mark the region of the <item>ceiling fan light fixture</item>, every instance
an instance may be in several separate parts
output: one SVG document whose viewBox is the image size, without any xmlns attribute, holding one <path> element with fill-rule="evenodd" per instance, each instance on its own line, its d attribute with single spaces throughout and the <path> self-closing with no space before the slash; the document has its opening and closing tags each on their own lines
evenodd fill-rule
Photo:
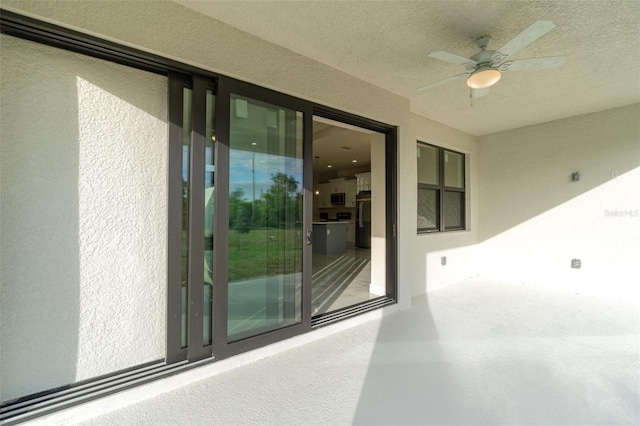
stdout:
<svg viewBox="0 0 640 426">
<path fill-rule="evenodd" d="M 482 89 L 487 88 L 493 85 L 499 81 L 501 77 L 501 72 L 497 69 L 487 66 L 480 68 L 469 76 L 467 80 L 467 84 L 470 88 L 475 89 Z"/>
</svg>

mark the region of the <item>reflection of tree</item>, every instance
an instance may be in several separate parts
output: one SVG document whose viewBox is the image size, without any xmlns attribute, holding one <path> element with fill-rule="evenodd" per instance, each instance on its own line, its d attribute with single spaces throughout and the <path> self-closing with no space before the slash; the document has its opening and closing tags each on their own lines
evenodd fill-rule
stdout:
<svg viewBox="0 0 640 426">
<path fill-rule="evenodd" d="M 266 219 L 266 223 L 262 226 L 285 228 L 291 227 L 296 222 L 297 204 L 298 198 L 296 194 L 298 183 L 293 176 L 279 172 L 271 177 L 272 184 L 268 190 L 261 195 L 266 214 L 261 215 L 263 220 Z"/>
<path fill-rule="evenodd" d="M 235 217 L 234 224 L 235 229 L 240 233 L 244 234 L 248 233 L 251 229 L 251 206 L 246 203 L 241 204 L 243 205 L 238 206 L 237 213 Z"/>
<path fill-rule="evenodd" d="M 297 192 L 298 184 L 294 176 L 279 172 L 271 176 L 272 185 L 265 191 L 261 191 L 260 197 L 254 201 L 253 206 L 251 202 L 244 200 L 244 191 L 241 187 L 231 191 L 229 198 L 229 226 L 245 233 L 251 226 L 251 212 L 255 211 L 253 227 L 289 228 L 301 220 L 302 194 Z"/>
<path fill-rule="evenodd" d="M 183 224 L 187 222 L 188 216 L 188 184 L 187 180 L 183 179 L 182 184 L 182 218 Z"/>
<path fill-rule="evenodd" d="M 230 193 L 229 198 L 229 224 L 230 228 L 235 226 L 237 216 L 242 205 L 248 203 L 247 201 L 243 200 L 244 194 L 244 190 L 241 188 L 236 188 Z"/>
</svg>

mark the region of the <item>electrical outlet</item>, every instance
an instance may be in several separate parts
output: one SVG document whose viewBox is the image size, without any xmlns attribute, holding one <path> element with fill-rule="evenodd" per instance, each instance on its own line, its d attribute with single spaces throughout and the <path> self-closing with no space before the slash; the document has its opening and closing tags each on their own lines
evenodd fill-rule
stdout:
<svg viewBox="0 0 640 426">
<path fill-rule="evenodd" d="M 447 264 L 447 260 L 446 256 L 442 256 L 441 259 L 441 265 L 444 266 Z"/>
<path fill-rule="evenodd" d="M 579 259 L 572 259 L 571 262 L 571 268 L 578 269 L 580 269 L 582 265 L 581 260 Z"/>
</svg>

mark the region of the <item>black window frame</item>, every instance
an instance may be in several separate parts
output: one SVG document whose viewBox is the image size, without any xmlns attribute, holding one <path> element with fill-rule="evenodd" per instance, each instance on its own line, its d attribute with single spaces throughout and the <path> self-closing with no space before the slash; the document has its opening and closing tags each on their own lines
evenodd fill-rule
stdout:
<svg viewBox="0 0 640 426">
<path fill-rule="evenodd" d="M 467 193 L 466 189 L 467 185 L 466 180 L 467 155 L 465 153 L 446 148 L 418 140 L 416 148 L 425 147 L 436 149 L 437 154 L 438 172 L 438 184 L 429 184 L 417 182 L 416 202 L 418 198 L 420 190 L 432 190 L 436 192 L 436 226 L 428 228 L 423 228 L 417 227 L 417 234 L 424 234 L 466 230 L 467 204 L 466 199 Z M 462 156 L 462 188 L 445 186 L 445 169 L 446 165 L 445 158 L 446 153 L 450 153 Z M 461 193 L 461 215 L 460 220 L 461 226 L 449 226 L 446 224 L 445 205 L 444 198 L 446 193 L 454 193 Z M 418 168 L 421 165 L 417 164 Z"/>
</svg>

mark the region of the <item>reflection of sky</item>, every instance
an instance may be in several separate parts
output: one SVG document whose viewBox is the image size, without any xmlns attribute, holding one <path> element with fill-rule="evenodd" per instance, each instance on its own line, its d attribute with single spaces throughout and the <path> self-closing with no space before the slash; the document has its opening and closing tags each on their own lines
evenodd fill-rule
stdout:
<svg viewBox="0 0 640 426">
<path fill-rule="evenodd" d="M 188 181 L 189 161 L 189 146 L 187 146 L 183 145 L 183 153 L 182 157 L 183 161 L 182 168 L 182 176 L 184 181 Z"/>
<path fill-rule="evenodd" d="M 297 193 L 302 191 L 303 160 L 298 158 L 255 152 L 231 149 L 230 154 L 230 193 L 240 187 L 244 192 L 244 200 L 251 200 L 255 189 L 255 199 L 260 198 L 261 192 L 265 192 L 271 187 L 272 183 L 271 177 L 277 173 L 280 172 L 293 177 L 298 183 Z M 251 173 L 255 168 L 255 176 Z"/>
<path fill-rule="evenodd" d="M 302 191 L 303 159 L 270 154 L 232 149 L 230 153 L 230 192 L 240 187 L 244 192 L 244 200 L 251 200 L 255 190 L 255 198 L 259 199 L 262 192 L 266 192 L 271 187 L 272 183 L 271 177 L 277 173 L 281 172 L 294 177 L 298 184 L 297 193 Z M 189 166 L 189 147 L 185 146 L 183 149 L 183 179 L 187 181 Z M 255 164 L 255 176 L 252 176 L 252 172 L 253 164 Z M 205 178 L 212 176 L 210 173 L 206 173 Z"/>
</svg>

